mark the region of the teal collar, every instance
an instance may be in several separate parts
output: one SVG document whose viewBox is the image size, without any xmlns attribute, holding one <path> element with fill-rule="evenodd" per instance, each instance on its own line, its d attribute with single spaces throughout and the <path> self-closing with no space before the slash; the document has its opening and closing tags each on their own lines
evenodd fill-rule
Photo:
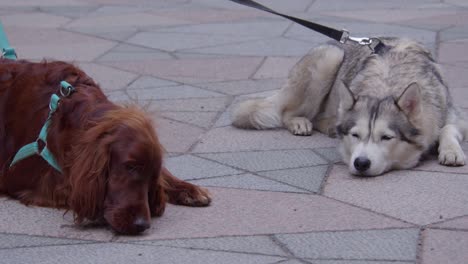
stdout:
<svg viewBox="0 0 468 264">
<path fill-rule="evenodd" d="M 0 56 L 1 58 L 5 58 L 13 60 L 16 60 L 17 56 L 15 51 L 14 49 L 10 47 L 7 37 L 5 33 L 2 25 L 0 21 L 0 44 L 1 52 Z"/>
<path fill-rule="evenodd" d="M 47 142 L 48 129 L 50 125 L 52 115 L 56 112 L 60 102 L 60 98 L 57 94 L 53 94 L 51 97 L 49 106 L 50 110 L 48 117 L 42 128 L 36 141 L 31 143 L 24 146 L 18 151 L 13 160 L 10 166 L 11 167 L 18 162 L 24 159 L 34 155 L 39 155 L 46 161 L 54 168 L 58 171 L 62 172 L 61 168 L 58 164 L 54 156 L 48 147 Z M 67 81 L 61 81 L 60 93 L 63 97 L 67 97 L 71 95 L 75 90 Z M 40 146 L 44 146 L 41 150 Z"/>
</svg>

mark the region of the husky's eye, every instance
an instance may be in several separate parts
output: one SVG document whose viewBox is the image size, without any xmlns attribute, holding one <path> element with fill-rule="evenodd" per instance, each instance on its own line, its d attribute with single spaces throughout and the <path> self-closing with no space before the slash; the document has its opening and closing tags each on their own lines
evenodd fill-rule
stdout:
<svg viewBox="0 0 468 264">
<path fill-rule="evenodd" d="M 393 137 L 392 136 L 384 135 L 381 137 L 382 142 L 383 141 L 387 141 L 393 139 Z"/>
<path fill-rule="evenodd" d="M 351 133 L 352 137 L 357 138 L 355 139 L 360 139 L 360 136 L 356 133 L 352 133 L 352 135 Z"/>
</svg>

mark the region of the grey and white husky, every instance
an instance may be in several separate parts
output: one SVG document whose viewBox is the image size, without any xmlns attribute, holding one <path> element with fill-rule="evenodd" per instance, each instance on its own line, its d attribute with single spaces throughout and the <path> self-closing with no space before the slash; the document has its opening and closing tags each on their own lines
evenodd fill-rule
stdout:
<svg viewBox="0 0 468 264">
<path fill-rule="evenodd" d="M 404 169 L 416 166 L 423 155 L 438 146 L 438 159 L 441 164 L 449 166 L 460 166 L 465 164 L 465 155 L 460 144 L 468 135 L 468 123 L 453 102 L 438 65 L 426 48 L 414 41 L 396 38 L 380 38 L 384 45 L 375 54 L 366 46 L 351 43 L 343 44 L 329 44 L 317 47 L 299 61 L 291 71 L 287 84 L 277 93 L 267 98 L 244 101 L 233 113 L 233 125 L 242 128 L 267 129 L 281 127 L 285 127 L 295 135 L 311 135 L 313 128 L 323 133 L 341 138 L 340 152 L 351 173 L 364 176 L 378 175 L 393 169 Z"/>
</svg>

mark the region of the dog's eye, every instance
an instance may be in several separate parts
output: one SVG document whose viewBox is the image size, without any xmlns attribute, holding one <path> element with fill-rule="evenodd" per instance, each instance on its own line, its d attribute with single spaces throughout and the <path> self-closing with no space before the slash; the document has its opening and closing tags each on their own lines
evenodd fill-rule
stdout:
<svg viewBox="0 0 468 264">
<path fill-rule="evenodd" d="M 381 137 L 382 142 L 383 141 L 387 141 L 393 139 L 393 137 L 392 136 L 384 135 Z"/>
<path fill-rule="evenodd" d="M 360 139 L 360 136 L 356 133 L 352 133 L 352 135 L 351 133 L 352 137 L 357 138 L 355 139 Z"/>
</svg>

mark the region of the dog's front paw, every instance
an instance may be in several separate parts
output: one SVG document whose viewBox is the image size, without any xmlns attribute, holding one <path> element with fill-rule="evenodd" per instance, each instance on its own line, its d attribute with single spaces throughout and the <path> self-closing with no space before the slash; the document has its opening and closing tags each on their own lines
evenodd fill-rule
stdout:
<svg viewBox="0 0 468 264">
<path fill-rule="evenodd" d="M 179 196 L 177 200 L 177 204 L 196 207 L 207 206 L 211 203 L 211 197 L 209 193 L 206 189 L 194 185 L 190 190 L 186 190 L 182 192 L 179 193 Z"/>
<path fill-rule="evenodd" d="M 308 136 L 312 134 L 313 125 L 312 125 L 311 121 L 304 117 L 295 117 L 288 120 L 286 125 L 289 131 L 295 135 L 306 136 Z"/>
<path fill-rule="evenodd" d="M 448 147 L 439 150 L 439 157 L 438 157 L 440 164 L 447 166 L 461 166 L 465 165 L 465 155 L 463 151 L 460 146 L 451 146 L 453 147 Z"/>
</svg>

